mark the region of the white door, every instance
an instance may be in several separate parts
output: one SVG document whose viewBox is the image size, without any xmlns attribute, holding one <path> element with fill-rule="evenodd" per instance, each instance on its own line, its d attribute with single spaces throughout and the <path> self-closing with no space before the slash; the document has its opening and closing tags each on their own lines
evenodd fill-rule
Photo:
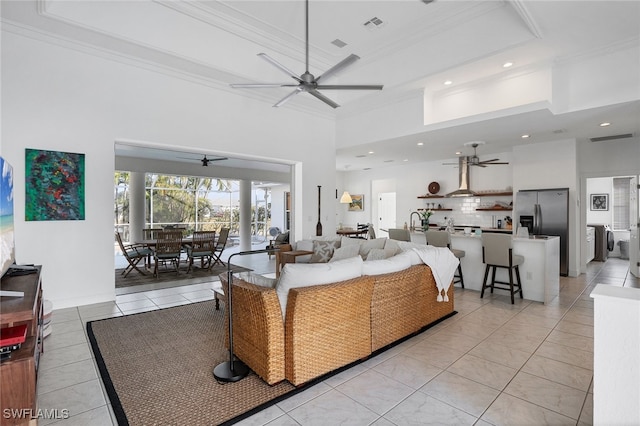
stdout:
<svg viewBox="0 0 640 426">
<path fill-rule="evenodd" d="M 378 212 L 376 236 L 383 237 L 389 236 L 387 232 L 380 230 L 387 230 L 390 228 L 397 228 L 396 223 L 396 192 L 390 192 L 388 193 L 382 193 L 378 194 Z"/>
<path fill-rule="evenodd" d="M 640 220 L 640 188 L 637 175 L 631 179 L 630 184 L 630 232 L 629 251 L 630 273 L 636 277 L 640 277 L 640 238 L 639 234 Z"/>
</svg>

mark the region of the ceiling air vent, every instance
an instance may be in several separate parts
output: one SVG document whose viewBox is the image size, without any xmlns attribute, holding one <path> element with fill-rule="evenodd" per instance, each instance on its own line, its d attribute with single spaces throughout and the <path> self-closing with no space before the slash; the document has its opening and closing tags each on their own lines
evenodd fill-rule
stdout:
<svg viewBox="0 0 640 426">
<path fill-rule="evenodd" d="M 379 28 L 383 26 L 384 26 L 384 22 L 380 19 L 376 17 L 374 17 L 369 20 L 363 24 L 367 29 L 372 30 Z"/>
<path fill-rule="evenodd" d="M 343 41 L 339 39 L 336 39 L 330 43 L 340 48 L 342 48 L 346 46 L 348 44 Z"/>
<path fill-rule="evenodd" d="M 621 139 L 629 138 L 633 137 L 633 133 L 629 133 L 627 134 L 613 135 L 609 136 L 599 137 L 590 138 L 591 143 L 592 142 L 601 142 L 614 140 Z"/>
</svg>

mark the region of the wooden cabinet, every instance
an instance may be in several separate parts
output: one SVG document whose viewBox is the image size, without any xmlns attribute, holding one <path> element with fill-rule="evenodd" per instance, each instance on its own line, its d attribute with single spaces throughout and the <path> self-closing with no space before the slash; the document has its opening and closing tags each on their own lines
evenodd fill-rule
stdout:
<svg viewBox="0 0 640 426">
<path fill-rule="evenodd" d="M 4 328 L 23 324 L 27 324 L 27 338 L 19 350 L 13 351 L 10 358 L 3 361 L 0 365 L 0 391 L 1 395 L 0 424 L 6 425 L 29 424 L 31 415 L 36 415 L 36 392 L 37 372 L 40 355 L 43 349 L 42 342 L 42 329 L 43 307 L 42 292 L 40 276 L 41 266 L 37 266 L 37 273 L 10 277 L 3 277 L 0 286 L 2 290 L 20 291 L 24 292 L 24 297 L 0 297 L 0 327 Z M 12 417 L 10 413 L 20 413 Z"/>
</svg>

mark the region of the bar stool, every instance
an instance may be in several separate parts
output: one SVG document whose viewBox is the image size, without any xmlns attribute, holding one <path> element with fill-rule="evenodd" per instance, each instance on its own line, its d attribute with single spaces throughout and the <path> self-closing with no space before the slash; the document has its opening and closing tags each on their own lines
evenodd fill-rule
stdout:
<svg viewBox="0 0 640 426">
<path fill-rule="evenodd" d="M 451 240 L 449 231 L 428 230 L 426 233 L 426 241 L 428 245 L 439 247 L 445 247 L 449 248 L 454 255 L 460 260 L 461 258 L 465 257 L 465 251 L 451 248 Z M 454 275 L 454 283 L 460 283 L 462 288 L 464 288 L 464 282 L 463 275 L 460 262 L 458 266 L 456 275 Z"/>
<path fill-rule="evenodd" d="M 483 261 L 486 265 L 481 297 L 482 299 L 486 288 L 491 288 L 491 294 L 495 288 L 510 291 L 511 303 L 514 304 L 514 294 L 519 293 L 522 300 L 523 294 L 519 270 L 519 265 L 524 264 L 524 257 L 519 255 L 513 255 L 512 250 L 512 236 L 508 234 L 488 233 L 483 233 L 482 236 Z M 499 281 L 495 280 L 497 268 L 503 268 L 508 269 L 509 278 L 509 282 Z M 493 267 L 491 283 L 487 284 L 488 273 Z M 517 282 L 513 282 L 513 271 L 515 271 Z M 504 286 L 497 286 L 494 284 L 508 284 L 508 287 Z"/>
<path fill-rule="evenodd" d="M 411 238 L 410 231 L 405 229 L 395 228 L 390 228 L 388 231 L 389 235 L 389 239 L 400 241 L 411 242 Z"/>
</svg>

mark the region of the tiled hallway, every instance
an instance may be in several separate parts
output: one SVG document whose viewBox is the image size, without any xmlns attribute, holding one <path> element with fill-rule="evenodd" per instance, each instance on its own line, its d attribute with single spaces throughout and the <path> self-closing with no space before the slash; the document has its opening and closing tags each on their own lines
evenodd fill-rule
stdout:
<svg viewBox="0 0 640 426">
<path fill-rule="evenodd" d="M 505 295 L 493 295 L 481 300 L 478 292 L 456 288 L 455 303 L 457 315 L 376 357 L 333 377 L 242 422 L 247 425 L 304 425 L 353 424 L 398 425 L 417 424 L 489 425 L 592 424 L 593 396 L 593 302 L 589 295 L 597 283 L 640 288 L 639 281 L 628 273 L 628 261 L 609 259 L 606 263 L 590 262 L 587 273 L 575 278 L 561 278 L 561 292 L 556 304 L 546 306 L 536 302 L 518 301 L 512 306 Z M 61 420 L 40 419 L 39 424 L 98 425 L 116 425 L 87 340 L 85 322 L 93 320 L 212 299 L 211 283 L 118 295 L 115 302 L 57 310 L 53 313 L 53 334 L 46 339 L 38 380 L 38 408 L 69 410 L 70 418 Z M 268 272 L 272 262 L 263 255 L 252 265 L 259 272 Z"/>
</svg>

